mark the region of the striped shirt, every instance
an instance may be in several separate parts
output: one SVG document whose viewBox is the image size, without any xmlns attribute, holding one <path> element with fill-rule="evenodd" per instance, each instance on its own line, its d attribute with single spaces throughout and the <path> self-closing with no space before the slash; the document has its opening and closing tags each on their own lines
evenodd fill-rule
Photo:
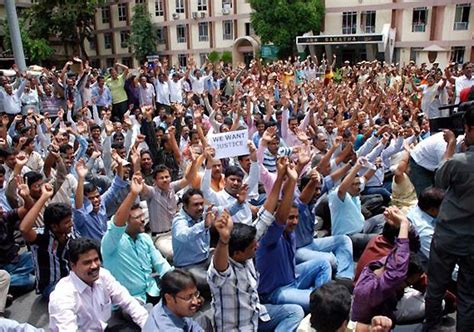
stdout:
<svg viewBox="0 0 474 332">
<path fill-rule="evenodd" d="M 259 281 L 259 275 L 251 258 L 243 263 L 237 262 L 229 257 L 229 265 L 226 271 L 219 272 L 215 269 L 212 261 L 208 271 L 208 281 L 212 292 L 214 315 L 216 331 L 236 332 L 239 331 L 257 331 L 259 318 L 264 321 L 270 320 L 265 306 L 260 304 L 257 290 Z M 257 242 L 263 235 L 274 220 L 274 216 L 269 212 L 262 208 L 259 212 L 255 226 L 257 230 L 256 238 Z"/>
<path fill-rule="evenodd" d="M 267 148 L 264 152 L 263 162 L 263 166 L 265 166 L 270 173 L 275 173 L 277 169 L 276 168 L 276 164 L 278 157 L 285 156 L 290 156 L 292 152 L 292 148 L 288 147 L 280 147 L 279 146 L 277 155 L 275 155 L 271 154 L 269 150 Z"/>
<path fill-rule="evenodd" d="M 42 292 L 47 286 L 56 284 L 61 278 L 67 276 L 69 272 L 68 243 L 71 236 L 65 244 L 61 244 L 50 230 L 42 228 L 37 230 L 37 237 L 30 245 L 31 250 L 35 267 L 36 283 L 36 288 L 38 292 Z"/>
</svg>

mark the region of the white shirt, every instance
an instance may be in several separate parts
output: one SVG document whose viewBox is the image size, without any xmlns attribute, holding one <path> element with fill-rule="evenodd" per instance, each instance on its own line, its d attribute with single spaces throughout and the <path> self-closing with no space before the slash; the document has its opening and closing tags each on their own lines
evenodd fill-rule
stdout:
<svg viewBox="0 0 474 332">
<path fill-rule="evenodd" d="M 111 318 L 112 305 L 118 305 L 131 316 L 134 322 L 143 327 L 148 317 L 148 313 L 146 309 L 140 305 L 138 301 L 130 295 L 128 291 L 105 269 L 101 268 L 98 280 L 91 287 L 85 283 L 73 272 L 68 276 L 61 279 L 56 286 L 55 290 L 51 293 L 49 305 L 50 330 L 54 332 L 57 331 L 104 331 L 107 326 L 107 321 Z"/>
<path fill-rule="evenodd" d="M 204 198 L 210 203 L 218 207 L 229 208 L 238 201 L 236 198 L 232 196 L 224 189 L 216 193 L 211 187 L 211 170 L 206 168 L 201 181 L 201 189 L 204 195 Z M 239 212 L 232 216 L 232 221 L 248 224 L 252 224 L 252 214 L 249 203 L 245 202 Z M 248 178 L 243 182 L 248 185 L 249 189 L 252 188 L 258 184 L 259 172 L 259 167 L 257 162 L 251 162 L 250 170 Z"/>
<path fill-rule="evenodd" d="M 209 74 L 210 75 L 202 76 L 199 79 L 192 75 L 189 75 L 189 77 L 191 81 L 192 87 L 192 91 L 196 93 L 197 94 L 202 94 L 204 91 L 204 85 L 207 80 L 211 77 L 212 73 L 211 71 Z"/>
<path fill-rule="evenodd" d="M 423 140 L 412 150 L 410 155 L 417 164 L 431 171 L 435 171 L 443 159 L 444 155 L 446 151 L 447 144 L 444 138 L 444 132 L 439 132 Z M 460 144 L 464 138 L 464 135 L 461 135 L 456 138 L 457 144 L 456 150 L 458 150 Z"/>
<path fill-rule="evenodd" d="M 0 99 L 2 99 L 4 112 L 11 115 L 13 114 L 17 114 L 21 112 L 21 96 L 22 94 L 27 81 L 23 79 L 20 86 L 17 90 L 13 90 L 12 94 L 8 95 L 5 91 L 0 90 Z"/>
<path fill-rule="evenodd" d="M 181 79 L 176 82 L 173 80 L 169 80 L 168 83 L 169 87 L 170 99 L 171 103 L 182 103 L 183 99 L 183 90 L 182 83 L 184 79 Z"/>
<path fill-rule="evenodd" d="M 474 76 L 470 76 L 472 77 L 469 79 L 464 75 L 461 76 L 456 78 L 455 81 L 456 100 L 455 103 L 456 104 L 460 102 L 460 92 L 465 88 L 466 88 L 470 87 L 474 85 Z"/>
<path fill-rule="evenodd" d="M 156 99 L 157 103 L 165 105 L 170 105 L 170 92 L 168 82 L 164 81 L 166 82 L 161 83 L 157 78 L 154 82 L 156 91 Z"/>
<path fill-rule="evenodd" d="M 139 101 L 141 106 L 148 106 L 153 105 L 153 99 L 155 96 L 155 90 L 152 84 L 148 83 L 146 83 L 146 88 L 143 87 L 141 83 L 139 85 Z"/>
</svg>

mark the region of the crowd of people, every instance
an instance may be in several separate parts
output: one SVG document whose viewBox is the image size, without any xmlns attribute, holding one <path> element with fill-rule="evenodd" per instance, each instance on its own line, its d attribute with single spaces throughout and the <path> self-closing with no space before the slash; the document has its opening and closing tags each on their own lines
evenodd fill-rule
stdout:
<svg viewBox="0 0 474 332">
<path fill-rule="evenodd" d="M 103 331 L 115 314 L 125 326 L 146 331 L 388 331 L 397 325 L 422 321 L 425 332 L 443 330 L 443 317 L 456 311 L 457 331 L 474 330 L 474 204 L 474 104 L 464 108 L 463 127 L 435 131 L 429 126 L 445 114 L 438 107 L 474 99 L 472 64 L 440 66 L 410 63 L 402 66 L 378 61 L 345 64 L 336 70 L 336 57 L 329 59 L 310 56 L 266 63 L 256 60 L 236 66 L 206 61 L 200 68 L 191 57 L 186 68 L 171 66 L 165 58 L 131 69 L 119 63 L 106 70 L 95 69 L 79 57 L 67 62 L 61 70 L 43 68 L 39 74 L 17 71 L 13 79 L 0 73 L 0 327 L 22 328 L 23 324 L 4 317 L 6 308 L 16 297 L 34 289 L 48 302 L 50 331 Z M 212 136 L 239 130 L 248 131 L 247 153 L 218 159 Z"/>
</svg>

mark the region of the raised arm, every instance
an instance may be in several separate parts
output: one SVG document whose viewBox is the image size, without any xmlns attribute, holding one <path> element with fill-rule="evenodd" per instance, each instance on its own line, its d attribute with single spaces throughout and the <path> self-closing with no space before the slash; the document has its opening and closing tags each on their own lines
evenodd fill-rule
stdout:
<svg viewBox="0 0 474 332">
<path fill-rule="evenodd" d="M 41 211 L 43 207 L 46 203 L 52 196 L 54 192 L 51 185 L 46 183 L 41 188 L 42 192 L 41 196 L 38 200 L 28 212 L 21 222 L 19 228 L 22 235 L 27 242 L 32 242 L 36 240 L 37 234 L 33 227 L 34 223 Z"/>
<path fill-rule="evenodd" d="M 118 227 L 124 227 L 129 217 L 130 212 L 131 208 L 134 204 L 139 194 L 142 190 L 144 186 L 143 181 L 141 174 L 138 172 L 133 175 L 130 187 L 130 191 L 116 212 L 114 220 L 114 224 Z"/>
<path fill-rule="evenodd" d="M 277 223 L 281 225 L 286 224 L 290 211 L 292 204 L 293 204 L 294 192 L 298 176 L 295 165 L 290 162 L 287 166 L 287 174 L 288 178 L 284 185 L 283 190 L 284 195 L 276 212 L 275 218 Z"/>
<path fill-rule="evenodd" d="M 77 161 L 76 166 L 76 171 L 78 179 L 78 181 L 75 196 L 75 203 L 74 207 L 77 209 L 81 209 L 84 205 L 84 184 L 85 178 L 88 172 L 88 169 L 83 159 L 81 159 Z"/>
<path fill-rule="evenodd" d="M 356 163 L 352 168 L 349 173 L 343 180 L 340 185 L 337 193 L 339 198 L 343 201 L 347 192 L 352 185 L 354 179 L 357 175 L 357 174 L 362 167 L 361 162 L 360 164 L 359 158 Z"/>
<path fill-rule="evenodd" d="M 233 223 L 231 218 L 227 211 L 223 211 L 225 212 L 216 220 L 214 224 L 216 229 L 219 234 L 219 238 L 214 255 L 213 259 L 214 267 L 218 272 L 223 272 L 228 269 L 229 263 L 228 264 L 229 257 L 229 252 L 228 247 L 230 240 L 233 227 Z"/>
</svg>

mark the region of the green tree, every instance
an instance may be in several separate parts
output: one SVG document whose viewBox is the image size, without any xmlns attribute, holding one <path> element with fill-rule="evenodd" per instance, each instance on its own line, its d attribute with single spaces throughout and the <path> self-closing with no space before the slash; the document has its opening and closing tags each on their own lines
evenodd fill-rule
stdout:
<svg viewBox="0 0 474 332">
<path fill-rule="evenodd" d="M 279 56 L 296 55 L 296 37 L 305 33 L 311 31 L 315 34 L 319 33 L 322 22 L 324 18 L 324 6 L 322 0 L 250 0 L 250 4 L 253 10 L 251 17 L 251 22 L 256 34 L 260 37 L 263 44 L 271 42 L 280 47 Z"/>
<path fill-rule="evenodd" d="M 210 63 L 215 63 L 219 61 L 221 57 L 220 53 L 216 51 L 211 51 L 208 55 L 208 59 Z"/>
<path fill-rule="evenodd" d="M 154 35 L 155 37 L 155 32 L 152 24 L 150 15 L 146 9 L 144 5 L 135 5 L 133 14 L 132 19 L 131 27 L 130 46 L 132 46 L 134 55 L 139 61 L 144 61 L 147 55 L 154 54 L 156 51 L 156 45 Z"/>
<path fill-rule="evenodd" d="M 93 36 L 93 25 L 95 13 L 98 7 L 104 4 L 106 0 L 38 0 L 29 10 L 27 16 L 29 24 L 28 32 L 32 39 L 39 38 L 43 38 L 47 40 L 56 39 L 62 42 L 66 50 L 69 45 L 75 50 L 78 48 L 81 56 L 87 58 L 87 54 L 85 48 L 85 39 L 91 40 Z"/>
<path fill-rule="evenodd" d="M 21 38 L 22 40 L 25 57 L 28 59 L 30 63 L 40 63 L 45 60 L 51 57 L 54 53 L 54 49 L 50 47 L 48 41 L 43 38 L 31 38 L 28 32 L 27 23 L 26 25 L 25 20 L 20 18 L 19 22 Z M 9 27 L 6 21 L 4 23 L 4 29 L 6 34 L 3 45 L 5 50 L 11 51 L 11 42 L 10 38 Z"/>
<path fill-rule="evenodd" d="M 224 51 L 221 56 L 220 60 L 227 64 L 230 63 L 232 63 L 232 52 L 230 51 Z"/>
</svg>

